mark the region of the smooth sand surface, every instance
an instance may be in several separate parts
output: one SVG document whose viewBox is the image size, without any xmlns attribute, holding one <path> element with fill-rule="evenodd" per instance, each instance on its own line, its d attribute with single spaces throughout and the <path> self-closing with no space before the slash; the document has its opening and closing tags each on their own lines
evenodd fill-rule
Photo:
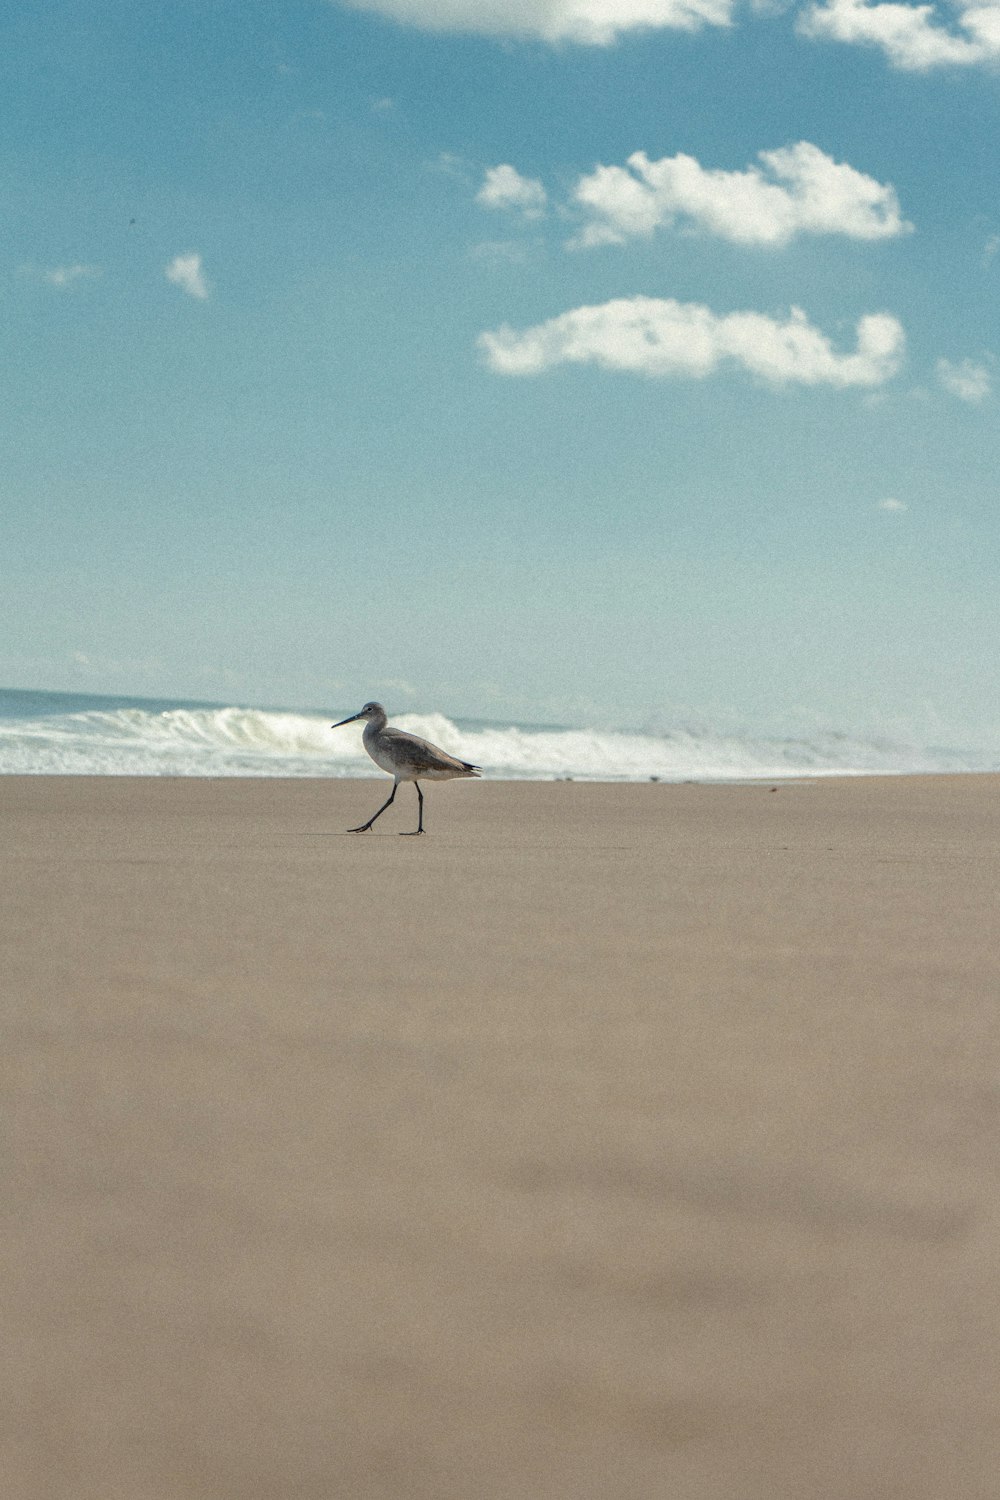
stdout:
<svg viewBox="0 0 1000 1500">
<path fill-rule="evenodd" d="M 0 778 L 0 877 L 6 1145 L 3 1305 L 3 1496 L 18 1500 L 993 1500 L 1000 1494 L 1000 963 L 1000 778 L 833 780 L 780 787 L 462 783 L 427 787 L 427 837 L 396 837 L 416 821 L 411 787 L 368 836 L 344 835 L 385 797 L 384 782 Z"/>
</svg>

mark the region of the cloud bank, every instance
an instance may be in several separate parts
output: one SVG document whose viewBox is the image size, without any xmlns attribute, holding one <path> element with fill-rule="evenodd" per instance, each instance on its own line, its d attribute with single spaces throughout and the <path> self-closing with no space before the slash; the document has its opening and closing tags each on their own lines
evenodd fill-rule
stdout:
<svg viewBox="0 0 1000 1500">
<path fill-rule="evenodd" d="M 432 31 L 472 32 L 500 37 L 539 38 L 552 44 L 566 42 L 608 47 L 630 32 L 658 29 L 693 31 L 705 26 L 731 26 L 736 0 L 332 0 L 338 4 Z M 796 28 L 807 37 L 880 48 L 894 66 L 916 72 L 947 65 L 968 66 L 1000 59 L 1000 0 L 957 0 L 949 5 L 868 2 L 864 0 L 820 0 L 803 8 Z M 758 0 L 753 9 L 768 15 L 768 0 Z"/>
<path fill-rule="evenodd" d="M 734 0 L 340 0 L 352 8 L 375 13 L 428 30 L 474 32 L 500 36 L 538 37 L 548 42 L 571 42 L 606 47 L 629 31 L 663 28 L 692 31 L 704 25 L 725 26 L 731 21 Z"/>
<path fill-rule="evenodd" d="M 903 220 L 895 189 L 831 158 L 815 145 L 804 142 L 757 154 L 762 166 L 752 165 L 740 172 L 704 168 L 694 157 L 682 154 L 653 161 L 641 150 L 628 158 L 627 167 L 602 165 L 579 179 L 573 191 L 574 202 L 589 215 L 589 221 L 572 244 L 576 247 L 625 242 L 629 238 L 650 236 L 658 227 L 679 221 L 736 243 L 781 246 L 800 234 L 839 234 L 866 241 L 898 236 L 913 227 Z"/>
<path fill-rule="evenodd" d="M 490 369 L 508 376 L 534 375 L 562 364 L 586 364 L 653 377 L 704 378 L 724 366 L 736 366 L 772 384 L 868 388 L 881 385 L 895 374 L 902 360 L 906 336 L 897 319 L 885 313 L 865 316 L 857 323 L 855 351 L 839 354 L 798 307 L 783 321 L 755 312 L 739 312 L 720 316 L 704 305 L 641 296 L 578 308 L 520 332 L 506 326 L 479 336 L 479 346 Z"/>
<path fill-rule="evenodd" d="M 866 4 L 864 0 L 828 0 L 823 4 L 810 6 L 800 16 L 797 29 L 808 37 L 878 47 L 897 68 L 912 71 L 926 71 L 939 66 L 969 66 L 1000 59 L 1000 3 L 969 3 L 953 5 L 954 27 L 945 23 L 948 15 L 932 4 L 913 5 L 897 3 Z"/>
<path fill-rule="evenodd" d="M 195 253 L 185 255 L 179 255 L 172 260 L 164 270 L 167 280 L 176 285 L 188 295 L 199 300 L 208 299 L 209 291 L 203 273 L 201 256 Z"/>
</svg>

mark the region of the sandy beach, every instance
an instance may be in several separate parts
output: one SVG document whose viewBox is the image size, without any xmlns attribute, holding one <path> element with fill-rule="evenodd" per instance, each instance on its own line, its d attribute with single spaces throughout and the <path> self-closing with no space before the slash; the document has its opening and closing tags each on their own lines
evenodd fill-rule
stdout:
<svg viewBox="0 0 1000 1500">
<path fill-rule="evenodd" d="M 1000 888 L 1000 777 L 871 778 L 744 786 L 466 783 L 427 787 L 426 838 L 400 839 L 417 814 L 410 787 L 367 836 L 344 834 L 384 799 L 385 782 L 36 777 L 0 777 L 6 1227 L 4 1234 L 4 1493 L 11 1500 L 957 1500 L 995 1500 L 1000 1484 L 1000 1047 L 997 913 Z"/>
</svg>

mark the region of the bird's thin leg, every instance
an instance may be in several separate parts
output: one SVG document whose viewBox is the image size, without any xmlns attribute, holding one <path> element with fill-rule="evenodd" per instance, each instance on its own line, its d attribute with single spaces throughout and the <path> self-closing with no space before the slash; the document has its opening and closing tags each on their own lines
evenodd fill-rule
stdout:
<svg viewBox="0 0 1000 1500">
<path fill-rule="evenodd" d="M 366 823 L 355 828 L 346 831 L 357 832 L 368 831 L 376 820 L 388 807 L 393 802 L 396 792 L 398 786 L 398 782 L 394 781 L 393 789 L 388 799 Z"/>
<path fill-rule="evenodd" d="M 411 831 L 406 836 L 415 836 L 423 833 L 422 816 L 423 818 L 423 795 L 418 782 L 414 779 L 414 784 L 417 792 L 419 807 L 418 827 L 417 830 Z"/>
</svg>

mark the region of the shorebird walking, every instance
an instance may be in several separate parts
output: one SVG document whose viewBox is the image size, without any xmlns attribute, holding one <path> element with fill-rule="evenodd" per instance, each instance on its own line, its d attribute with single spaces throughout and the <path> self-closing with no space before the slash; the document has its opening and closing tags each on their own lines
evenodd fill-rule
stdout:
<svg viewBox="0 0 1000 1500">
<path fill-rule="evenodd" d="M 400 781 L 412 781 L 416 787 L 419 804 L 418 829 L 409 832 L 414 835 L 423 833 L 423 796 L 418 779 L 439 780 L 479 776 L 481 768 L 458 759 L 416 735 L 388 726 L 386 712 L 380 703 L 369 702 L 357 713 L 330 727 L 337 728 L 360 719 L 366 720 L 363 741 L 367 753 L 380 768 L 393 776 L 394 784 L 389 798 L 366 823 L 347 831 L 354 832 L 369 831 L 376 819 L 392 804 Z"/>
</svg>

